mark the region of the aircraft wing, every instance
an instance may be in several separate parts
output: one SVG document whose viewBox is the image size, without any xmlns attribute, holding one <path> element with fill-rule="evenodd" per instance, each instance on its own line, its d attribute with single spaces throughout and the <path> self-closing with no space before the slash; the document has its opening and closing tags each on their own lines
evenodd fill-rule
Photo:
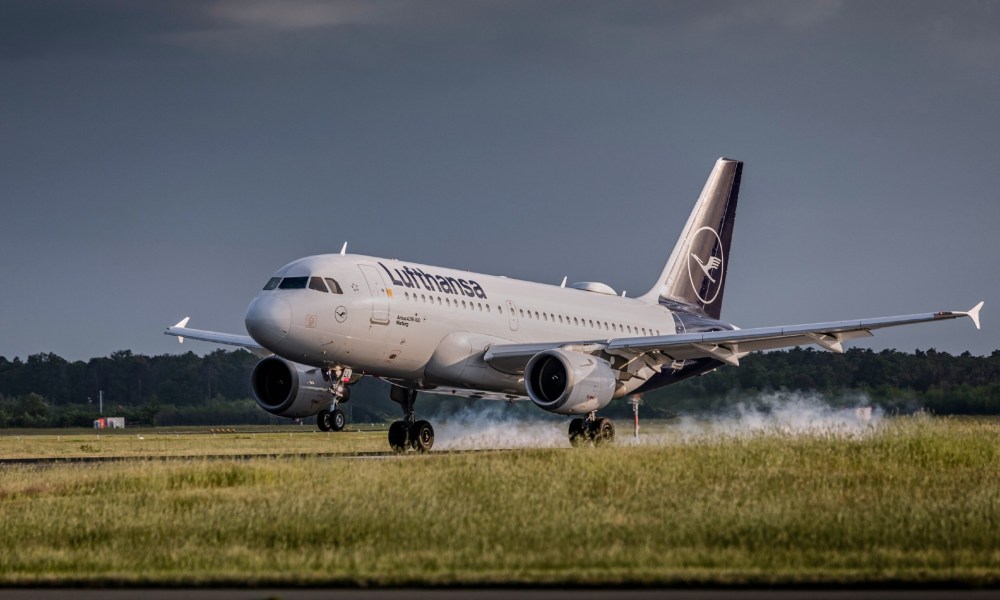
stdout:
<svg viewBox="0 0 1000 600">
<path fill-rule="evenodd" d="M 241 347 L 263 358 L 273 355 L 273 353 L 259 345 L 248 335 L 231 334 L 195 329 L 186 327 L 190 317 L 186 317 L 174 326 L 163 331 L 167 335 L 177 336 L 181 344 L 185 338 Z"/>
<path fill-rule="evenodd" d="M 842 341 L 871 336 L 876 329 L 964 317 L 972 319 L 976 327 L 980 328 L 979 313 L 984 303 L 980 303 L 968 311 L 948 311 L 835 322 L 657 336 L 635 337 L 560 343 L 507 344 L 490 346 L 483 359 L 492 366 L 503 372 L 521 374 L 529 359 L 539 352 L 559 347 L 594 354 L 600 353 L 626 358 L 630 365 L 642 358 L 639 364 L 658 371 L 658 366 L 675 361 L 704 358 L 711 358 L 737 366 L 741 357 L 756 351 L 811 344 L 836 352 L 843 352 Z"/>
</svg>

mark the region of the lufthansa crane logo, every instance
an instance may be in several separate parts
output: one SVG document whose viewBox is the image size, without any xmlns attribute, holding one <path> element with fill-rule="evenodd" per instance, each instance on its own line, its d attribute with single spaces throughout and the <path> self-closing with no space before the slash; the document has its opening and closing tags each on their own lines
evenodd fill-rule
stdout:
<svg viewBox="0 0 1000 600">
<path fill-rule="evenodd" d="M 714 229 L 706 226 L 699 229 L 691 236 L 688 246 L 688 273 L 692 288 L 697 297 L 706 305 L 715 301 L 721 289 L 721 283 L 724 273 L 724 258 L 721 239 Z"/>
</svg>

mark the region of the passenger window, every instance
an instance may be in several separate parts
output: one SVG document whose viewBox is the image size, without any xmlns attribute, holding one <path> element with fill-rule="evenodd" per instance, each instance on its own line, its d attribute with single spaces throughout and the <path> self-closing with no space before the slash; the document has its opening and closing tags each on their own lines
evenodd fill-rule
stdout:
<svg viewBox="0 0 1000 600">
<path fill-rule="evenodd" d="M 306 289 L 310 277 L 286 277 L 281 282 L 278 289 Z"/>
<path fill-rule="evenodd" d="M 575 325 L 579 325 L 579 322 L 577 317 L 573 317 L 573 324 Z"/>
<path fill-rule="evenodd" d="M 263 290 L 272 290 L 278 287 L 278 286 L 281 281 L 281 277 L 272 277 L 266 284 L 263 288 Z"/>
<path fill-rule="evenodd" d="M 331 293 L 338 294 L 342 294 L 343 292 L 341 288 L 338 283 L 334 279 L 330 278 L 326 278 L 325 280 L 328 286 Z"/>
<path fill-rule="evenodd" d="M 318 277 L 311 277 L 309 283 L 309 288 L 316 291 L 319 291 L 324 293 L 328 293 L 327 287 L 322 278 Z"/>
<path fill-rule="evenodd" d="M 522 319 L 525 315 L 524 316 L 524 311 L 523 309 L 519 309 L 520 316 Z"/>
</svg>

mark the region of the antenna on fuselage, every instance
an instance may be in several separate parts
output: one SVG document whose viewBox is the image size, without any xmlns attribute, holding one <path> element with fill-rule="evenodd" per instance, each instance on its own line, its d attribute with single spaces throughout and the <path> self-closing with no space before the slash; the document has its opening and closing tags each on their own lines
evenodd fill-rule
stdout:
<svg viewBox="0 0 1000 600">
<path fill-rule="evenodd" d="M 568 277 L 569 276 L 564 276 L 564 277 L 560 285 L 561 288 L 565 288 L 567 283 Z"/>
<path fill-rule="evenodd" d="M 346 241 L 345 241 L 340 251 L 340 255 L 346 255 L 347 243 Z"/>
</svg>

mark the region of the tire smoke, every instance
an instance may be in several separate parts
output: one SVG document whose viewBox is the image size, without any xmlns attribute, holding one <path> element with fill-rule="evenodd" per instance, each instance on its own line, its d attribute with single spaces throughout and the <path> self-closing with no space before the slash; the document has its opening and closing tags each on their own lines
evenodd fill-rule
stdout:
<svg viewBox="0 0 1000 600">
<path fill-rule="evenodd" d="M 818 393 L 784 392 L 770 392 L 750 397 L 717 414 L 682 415 L 667 426 L 665 431 L 639 438 L 638 444 L 666 444 L 689 443 L 723 437 L 775 436 L 788 437 L 823 437 L 858 438 L 870 435 L 877 431 L 885 413 L 880 408 L 872 407 L 869 398 L 862 393 L 850 398 L 837 398 L 837 405 L 831 405 L 830 400 Z M 632 437 L 620 438 L 624 444 L 635 443 Z"/>
<path fill-rule="evenodd" d="M 435 423 L 436 437 L 434 449 L 451 450 L 482 449 L 546 448 L 569 448 L 567 429 L 569 421 L 544 415 L 534 418 L 508 410 L 505 404 L 497 402 L 490 403 L 482 402 L 478 405 L 470 406 L 437 419 L 431 419 Z"/>
<path fill-rule="evenodd" d="M 818 393 L 784 392 L 769 392 L 742 398 L 734 404 L 718 411 L 679 415 L 674 419 L 655 421 L 643 420 L 640 407 L 640 437 L 633 438 L 631 420 L 616 419 L 617 445 L 672 445 L 702 442 L 718 438 L 761 436 L 805 437 L 839 437 L 856 438 L 870 435 L 877 431 L 884 415 L 881 409 L 872 407 L 867 396 L 861 394 L 848 398 L 829 399 Z M 521 411 L 510 410 L 505 403 L 482 402 L 430 417 L 436 431 L 435 450 L 543 448 L 569 448 L 568 433 L 569 419 L 545 414 L 534 416 Z"/>
</svg>

